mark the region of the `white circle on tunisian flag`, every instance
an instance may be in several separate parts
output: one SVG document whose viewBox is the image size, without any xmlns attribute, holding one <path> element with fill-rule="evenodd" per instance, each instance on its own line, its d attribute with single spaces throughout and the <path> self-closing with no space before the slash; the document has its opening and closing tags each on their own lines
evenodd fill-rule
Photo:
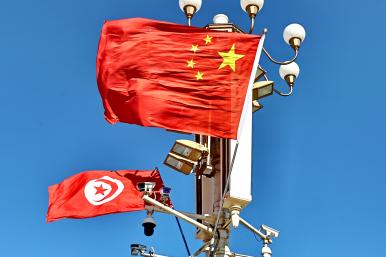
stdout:
<svg viewBox="0 0 386 257">
<path fill-rule="evenodd" d="M 123 191 L 124 187 L 123 183 L 119 179 L 114 179 L 108 176 L 103 176 L 103 177 L 89 181 L 86 185 L 84 189 L 84 194 L 87 200 L 93 205 L 101 205 L 110 201 L 116 198 Z"/>
</svg>

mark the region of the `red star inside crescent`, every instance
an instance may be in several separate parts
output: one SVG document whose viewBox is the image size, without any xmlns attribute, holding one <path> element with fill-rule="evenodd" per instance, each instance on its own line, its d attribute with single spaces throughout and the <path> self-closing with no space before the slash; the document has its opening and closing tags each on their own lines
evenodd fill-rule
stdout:
<svg viewBox="0 0 386 257">
<path fill-rule="evenodd" d="M 108 189 L 103 188 L 103 187 L 102 183 L 99 187 L 93 187 L 97 190 L 95 194 L 96 195 L 100 194 L 104 195 L 104 192 Z"/>
</svg>

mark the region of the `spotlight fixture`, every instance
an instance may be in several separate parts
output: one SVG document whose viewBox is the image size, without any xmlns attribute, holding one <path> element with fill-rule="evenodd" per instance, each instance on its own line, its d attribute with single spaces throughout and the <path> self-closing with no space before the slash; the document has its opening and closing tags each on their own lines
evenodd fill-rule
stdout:
<svg viewBox="0 0 386 257">
<path fill-rule="evenodd" d="M 253 107 L 253 113 L 263 108 L 264 106 L 257 101 L 253 101 L 252 103 Z"/>
<path fill-rule="evenodd" d="M 175 170 L 183 173 L 186 175 L 188 175 L 192 173 L 196 167 L 196 166 L 195 162 L 193 162 L 185 158 L 184 158 L 172 153 L 169 153 L 166 158 L 164 162 L 164 164 L 171 168 Z"/>
<path fill-rule="evenodd" d="M 205 146 L 193 141 L 187 140 L 176 140 L 176 141 L 165 160 L 164 164 L 174 169 L 187 175 L 191 174 L 197 168 L 203 169 L 202 164 L 206 162 L 202 162 L 203 159 L 208 156 L 209 152 Z"/>
<path fill-rule="evenodd" d="M 256 73 L 254 82 L 256 82 L 260 79 L 265 76 L 267 72 L 261 67 L 259 65 Z"/>
<path fill-rule="evenodd" d="M 170 152 L 180 156 L 188 159 L 194 162 L 198 161 L 200 159 L 208 154 L 208 149 L 204 146 L 196 142 L 188 140 L 176 140 L 176 141 L 172 148 Z"/>
<path fill-rule="evenodd" d="M 272 81 L 260 81 L 255 83 L 254 82 L 252 96 L 253 97 L 253 101 L 258 100 L 262 98 L 273 94 L 273 90 L 274 82 Z"/>
</svg>

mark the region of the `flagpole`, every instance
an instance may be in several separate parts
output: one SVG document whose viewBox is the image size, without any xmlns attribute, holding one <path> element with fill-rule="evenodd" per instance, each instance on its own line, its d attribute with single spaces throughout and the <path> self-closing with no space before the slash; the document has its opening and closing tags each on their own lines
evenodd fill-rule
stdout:
<svg viewBox="0 0 386 257">
<path fill-rule="evenodd" d="M 230 195 L 230 186 L 232 178 L 232 172 L 236 160 L 237 162 L 235 176 L 243 177 L 244 181 L 251 181 L 252 149 L 252 89 L 264 42 L 266 31 L 265 29 L 257 47 L 255 55 L 252 72 L 250 76 L 239 127 L 237 132 L 238 140 L 223 139 L 219 139 L 198 135 L 196 135 L 196 142 L 207 146 L 213 159 L 217 159 L 221 160 L 220 170 L 213 168 L 215 184 L 209 185 L 215 187 L 213 198 L 207 196 L 201 192 L 196 192 L 196 197 L 201 193 L 201 195 L 196 203 L 198 213 L 202 214 L 203 209 L 210 209 L 212 205 L 214 209 L 212 214 L 215 218 L 213 223 L 215 232 L 211 238 L 206 238 L 198 233 L 198 236 L 212 243 L 207 252 L 207 257 L 230 257 L 232 254 L 229 248 L 230 229 L 228 227 L 229 223 L 238 224 L 239 211 L 251 201 L 251 188 L 245 193 Z M 206 183 L 201 182 L 209 179 L 201 177 L 196 182 L 196 189 L 202 190 Z M 224 31 L 240 32 L 240 30 L 232 25 L 226 25 L 222 24 Z M 245 183 L 232 182 L 233 189 L 236 187 L 242 188 L 251 187 L 251 183 L 243 184 Z M 229 208 L 232 213 L 232 219 L 230 220 L 224 216 L 224 207 Z M 217 157 L 211 150 L 218 148 L 222 149 Z M 242 143 L 241 148 L 242 154 L 237 155 L 237 151 L 239 147 L 239 139 Z M 225 196 L 229 196 L 226 203 L 227 206 L 224 206 Z M 211 24 L 206 27 L 212 30 Z M 234 141 L 234 147 L 231 147 Z M 216 30 L 220 29 L 216 26 Z"/>
</svg>

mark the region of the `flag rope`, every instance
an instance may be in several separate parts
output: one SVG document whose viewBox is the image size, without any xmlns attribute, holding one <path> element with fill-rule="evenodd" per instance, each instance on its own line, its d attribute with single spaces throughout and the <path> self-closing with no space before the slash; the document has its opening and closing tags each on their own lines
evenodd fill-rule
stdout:
<svg viewBox="0 0 386 257">
<path fill-rule="evenodd" d="M 186 239 L 179 220 L 177 217 L 175 217 L 177 224 L 179 228 L 180 233 L 184 242 L 185 247 L 188 254 L 188 256 L 192 256 L 191 255 Z"/>
</svg>

